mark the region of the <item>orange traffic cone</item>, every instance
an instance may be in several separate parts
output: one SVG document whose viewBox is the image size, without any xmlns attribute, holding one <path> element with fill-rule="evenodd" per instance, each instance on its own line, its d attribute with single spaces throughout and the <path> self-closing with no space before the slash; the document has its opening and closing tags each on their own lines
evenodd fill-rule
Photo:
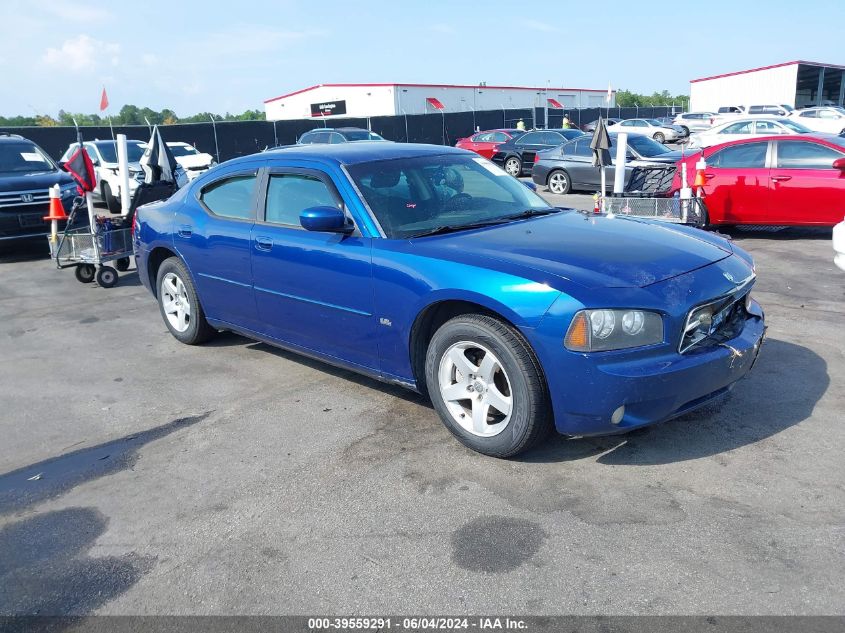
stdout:
<svg viewBox="0 0 845 633">
<path fill-rule="evenodd" d="M 55 185 L 50 188 L 50 199 L 49 214 L 43 218 L 46 221 L 63 220 L 67 219 L 67 215 L 62 204 L 60 196 L 60 190 L 58 185 Z"/>
</svg>

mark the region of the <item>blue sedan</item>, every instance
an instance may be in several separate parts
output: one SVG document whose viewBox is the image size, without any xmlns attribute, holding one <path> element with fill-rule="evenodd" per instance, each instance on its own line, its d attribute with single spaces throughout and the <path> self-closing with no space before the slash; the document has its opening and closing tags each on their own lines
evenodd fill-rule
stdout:
<svg viewBox="0 0 845 633">
<path fill-rule="evenodd" d="M 512 456 L 539 442 L 551 429 L 572 436 L 618 433 L 678 416 L 731 389 L 752 367 L 764 335 L 764 315 L 750 293 L 756 277 L 751 257 L 730 242 L 702 231 L 627 218 L 595 216 L 550 206 L 532 191 L 481 156 L 455 148 L 407 144 L 363 143 L 284 148 L 227 162 L 202 175 L 166 201 L 140 207 L 134 228 L 140 279 L 158 300 L 163 320 L 174 337 L 187 345 L 208 341 L 218 330 L 228 330 L 427 394 L 447 428 L 468 447 L 492 456 Z"/>
</svg>

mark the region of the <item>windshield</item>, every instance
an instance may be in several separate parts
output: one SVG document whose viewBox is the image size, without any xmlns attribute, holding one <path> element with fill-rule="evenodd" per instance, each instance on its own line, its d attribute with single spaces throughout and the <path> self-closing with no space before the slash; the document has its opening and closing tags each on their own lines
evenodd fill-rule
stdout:
<svg viewBox="0 0 845 633">
<path fill-rule="evenodd" d="M 97 143 L 96 146 L 104 162 L 111 163 L 117 163 L 116 142 L 109 142 L 107 143 Z M 129 163 L 139 162 L 144 152 L 146 145 L 137 141 L 127 141 L 127 157 Z"/>
<path fill-rule="evenodd" d="M 461 155 L 438 155 L 349 165 L 348 171 L 387 236 L 391 238 L 406 238 L 424 234 L 440 227 L 456 227 L 495 221 L 521 213 L 551 209 L 545 201 L 521 183 L 484 158 Z"/>
<path fill-rule="evenodd" d="M 657 142 L 646 136 L 642 135 L 629 135 L 628 140 L 628 145 L 636 151 L 640 156 L 648 158 L 657 156 L 672 151 L 662 144 Z"/>
<path fill-rule="evenodd" d="M 176 145 L 173 146 L 169 145 L 168 146 L 174 156 L 175 157 L 179 157 L 195 155 L 200 154 L 195 148 L 190 146 Z"/>
<path fill-rule="evenodd" d="M 358 131 L 344 131 L 343 136 L 349 141 L 365 141 L 370 140 L 381 141 L 386 140 L 376 133 L 364 130 Z"/>
<path fill-rule="evenodd" d="M 57 168 L 51 159 L 32 143 L 21 142 L 0 143 L 0 172 L 5 174 L 18 173 L 49 172 L 53 171 Z"/>
</svg>

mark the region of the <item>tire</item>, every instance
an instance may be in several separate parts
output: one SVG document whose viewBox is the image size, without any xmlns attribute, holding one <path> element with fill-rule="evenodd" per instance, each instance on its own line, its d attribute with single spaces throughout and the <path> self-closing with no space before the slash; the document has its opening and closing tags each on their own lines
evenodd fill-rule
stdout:
<svg viewBox="0 0 845 633">
<path fill-rule="evenodd" d="M 662 132 L 657 132 L 653 135 L 653 139 L 658 142 L 662 144 L 665 143 L 665 136 Z"/>
<path fill-rule="evenodd" d="M 206 319 L 190 276 L 183 262 L 178 257 L 172 257 L 161 263 L 156 280 L 156 293 L 162 317 L 171 334 L 183 344 L 196 345 L 208 341 L 216 334 L 216 330 L 209 325 Z"/>
<path fill-rule="evenodd" d="M 129 257 L 124 257 L 116 260 L 116 267 L 118 271 L 123 272 L 127 271 L 130 267 L 131 261 Z"/>
<path fill-rule="evenodd" d="M 520 159 L 516 157 L 512 156 L 505 160 L 504 165 L 504 170 L 510 175 L 514 177 L 519 177 L 522 173 L 522 163 Z"/>
<path fill-rule="evenodd" d="M 572 188 L 570 179 L 567 172 L 563 170 L 554 170 L 549 175 L 547 181 L 547 185 L 550 192 L 555 194 L 562 195 L 569 194 Z"/>
<path fill-rule="evenodd" d="M 110 213 L 115 214 L 119 214 L 121 210 L 120 206 L 120 202 L 112 193 L 110 186 L 107 182 L 102 182 L 102 197 Z"/>
<path fill-rule="evenodd" d="M 453 318 L 438 329 L 430 341 L 426 356 L 425 371 L 429 394 L 435 409 L 446 427 L 467 447 L 482 454 L 501 458 L 514 456 L 526 450 L 547 436 L 552 427 L 548 394 L 542 370 L 530 347 L 519 332 L 499 320 L 485 315 L 467 314 Z"/>
<path fill-rule="evenodd" d="M 95 278 L 96 270 L 94 266 L 90 264 L 82 264 L 75 267 L 75 276 L 78 281 L 82 283 L 89 283 L 93 282 Z"/>
<path fill-rule="evenodd" d="M 113 268 L 109 266 L 101 266 L 96 273 L 96 280 L 99 286 L 105 288 L 111 288 L 117 285 L 119 278 L 117 271 Z"/>
<path fill-rule="evenodd" d="M 683 125 L 679 127 L 681 127 L 685 136 L 688 137 L 690 134 L 690 130 L 687 126 L 683 126 Z"/>
</svg>

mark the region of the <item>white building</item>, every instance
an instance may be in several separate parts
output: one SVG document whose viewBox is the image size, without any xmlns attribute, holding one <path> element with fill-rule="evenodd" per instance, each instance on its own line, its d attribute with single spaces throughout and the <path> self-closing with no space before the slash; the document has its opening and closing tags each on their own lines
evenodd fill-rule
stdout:
<svg viewBox="0 0 845 633">
<path fill-rule="evenodd" d="M 321 84 L 291 93 L 265 100 L 266 120 L 290 120 L 337 116 L 362 117 L 421 114 L 436 112 L 463 112 L 489 110 L 540 107 L 563 109 L 586 107 L 607 107 L 607 90 L 569 88 L 468 85 L 406 84 Z M 611 91 L 610 107 L 615 106 L 615 91 Z"/>
<path fill-rule="evenodd" d="M 690 80 L 690 111 L 714 111 L 723 106 L 786 104 L 797 108 L 820 105 L 842 105 L 845 97 L 845 67 L 804 61 L 792 61 L 780 64 L 697 79 Z"/>
</svg>

